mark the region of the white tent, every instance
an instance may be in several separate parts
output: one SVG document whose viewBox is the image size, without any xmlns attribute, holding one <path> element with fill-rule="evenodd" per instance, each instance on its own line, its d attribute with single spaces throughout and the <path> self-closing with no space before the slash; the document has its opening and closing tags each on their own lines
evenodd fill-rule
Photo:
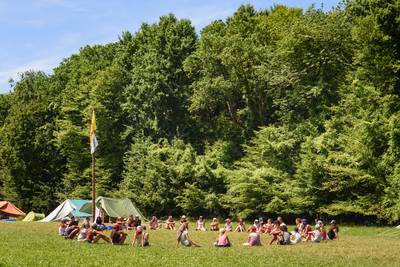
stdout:
<svg viewBox="0 0 400 267">
<path fill-rule="evenodd" d="M 57 221 L 61 220 L 66 217 L 69 216 L 73 215 L 73 216 L 78 218 L 91 217 L 91 214 L 79 211 L 80 208 L 85 204 L 89 202 L 89 200 L 81 200 L 67 199 L 48 215 L 43 219 L 39 222 L 44 222 Z M 98 215 L 98 210 L 96 210 L 96 215 Z"/>
</svg>

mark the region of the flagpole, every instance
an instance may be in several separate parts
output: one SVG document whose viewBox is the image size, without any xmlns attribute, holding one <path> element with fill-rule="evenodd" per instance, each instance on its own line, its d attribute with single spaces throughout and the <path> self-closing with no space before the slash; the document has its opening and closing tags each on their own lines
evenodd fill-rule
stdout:
<svg viewBox="0 0 400 267">
<path fill-rule="evenodd" d="M 96 183 L 95 168 L 95 164 L 96 160 L 95 156 L 95 152 L 93 152 L 92 155 L 92 222 L 95 222 L 95 218 L 96 204 L 95 206 L 96 198 Z"/>
</svg>

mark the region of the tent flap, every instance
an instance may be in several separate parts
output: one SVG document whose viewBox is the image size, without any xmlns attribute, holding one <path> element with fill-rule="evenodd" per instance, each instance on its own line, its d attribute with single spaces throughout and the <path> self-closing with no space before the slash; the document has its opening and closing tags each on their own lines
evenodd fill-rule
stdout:
<svg viewBox="0 0 400 267">
<path fill-rule="evenodd" d="M 72 215 L 79 218 L 91 216 L 91 214 L 89 213 L 85 213 L 78 210 L 86 203 L 89 203 L 89 200 L 73 200 L 67 199 L 61 204 L 53 211 L 47 216 L 43 219 L 39 221 L 44 222 L 57 221 L 61 220 L 66 217 Z"/>
<path fill-rule="evenodd" d="M 108 216 L 113 218 L 120 217 L 126 218 L 130 215 L 137 215 L 144 219 L 145 218 L 138 208 L 134 206 L 134 204 L 128 198 L 122 199 L 118 199 L 103 197 L 98 197 L 96 200 L 96 206 L 99 210 L 101 208 Z M 79 210 L 85 212 L 90 212 L 92 207 L 91 203 L 87 203 Z"/>
</svg>

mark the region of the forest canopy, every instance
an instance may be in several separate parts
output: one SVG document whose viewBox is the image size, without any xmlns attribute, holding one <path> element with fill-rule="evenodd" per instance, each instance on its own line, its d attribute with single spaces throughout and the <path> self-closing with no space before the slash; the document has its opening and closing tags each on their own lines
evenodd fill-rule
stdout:
<svg viewBox="0 0 400 267">
<path fill-rule="evenodd" d="M 117 42 L 104 45 L 87 46 L 62 61 L 52 74 L 35 71 L 26 71 L 13 86 L 11 93 L 0 95 L 0 197 L 11 201 L 25 210 L 48 212 L 66 198 L 91 199 L 89 129 L 92 108 L 96 110 L 98 147 L 97 154 L 98 195 L 130 198 L 147 215 L 219 215 L 248 218 L 268 214 L 280 214 L 290 216 L 336 216 L 370 218 L 378 221 L 393 223 L 400 220 L 400 0 L 349 0 L 328 12 L 312 7 L 306 10 L 279 5 L 258 11 L 249 5 L 242 6 L 226 20 L 216 20 L 197 33 L 189 19 L 178 19 L 172 14 L 161 17 L 156 24 L 143 24 L 136 33 L 122 32 Z"/>
</svg>

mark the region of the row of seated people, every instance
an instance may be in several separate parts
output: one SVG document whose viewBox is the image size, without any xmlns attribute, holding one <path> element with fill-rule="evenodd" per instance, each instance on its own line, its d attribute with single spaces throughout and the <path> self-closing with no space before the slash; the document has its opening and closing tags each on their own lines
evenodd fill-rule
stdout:
<svg viewBox="0 0 400 267">
<path fill-rule="evenodd" d="M 133 246 L 139 246 L 143 247 L 149 245 L 149 235 L 146 231 L 146 226 L 142 226 L 139 218 L 134 218 L 130 216 L 126 222 L 121 218 L 117 218 L 116 222 L 111 226 L 108 227 L 104 225 L 101 218 L 97 217 L 95 223 L 91 224 L 88 216 L 80 226 L 79 221 L 73 216 L 70 218 L 66 218 L 61 221 L 59 228 L 59 235 L 63 236 L 67 239 L 73 239 L 77 238 L 78 241 L 91 243 L 95 243 L 102 239 L 106 242 L 115 245 L 122 245 L 129 234 L 123 230 L 134 230 L 134 234 L 130 244 Z M 108 237 L 103 230 L 112 230 Z"/>
<path fill-rule="evenodd" d="M 107 242 L 115 245 L 124 243 L 128 234 L 123 230 L 134 230 L 134 235 L 131 242 L 132 245 L 145 246 L 149 246 L 149 235 L 146 231 L 146 227 L 142 226 L 139 218 L 134 218 L 130 216 L 126 222 L 118 217 L 116 223 L 111 226 L 106 227 L 99 216 L 94 224 L 90 224 L 90 217 L 86 218 L 82 224 L 78 226 L 78 221 L 73 216 L 69 219 L 66 219 L 61 222 L 58 233 L 68 239 L 73 239 L 77 237 L 78 241 L 83 241 L 91 243 L 95 243 L 101 239 Z M 249 246 L 256 246 L 261 245 L 261 240 L 260 235 L 263 233 L 271 235 L 272 238 L 269 244 L 277 243 L 282 245 L 295 244 L 305 241 L 311 241 L 317 243 L 322 240 L 329 239 L 339 239 L 339 227 L 335 220 L 331 221 L 328 232 L 326 231 L 323 222 L 317 219 L 314 231 L 306 219 L 296 219 L 296 227 L 290 234 L 286 225 L 280 216 L 273 223 L 270 219 L 264 224 L 262 220 L 256 219 L 253 224 L 248 229 L 249 235 L 247 241 L 244 245 Z M 189 238 L 188 231 L 188 223 L 185 216 L 181 217 L 177 238 L 178 244 L 185 246 L 199 246 Z M 218 229 L 219 233 L 215 245 L 219 247 L 226 247 L 230 246 L 230 242 L 227 233 L 233 229 L 231 220 L 226 220 L 224 227 Z M 239 232 L 245 232 L 246 228 L 243 220 L 239 220 L 239 225 L 234 229 Z M 204 221 L 201 216 L 196 223 L 196 230 L 203 231 Z M 105 235 L 103 231 L 106 229 L 112 230 L 110 236 Z"/>
<path fill-rule="evenodd" d="M 331 221 L 328 232 L 323 222 L 319 219 L 315 220 L 315 227 L 314 231 L 306 219 L 296 218 L 295 223 L 297 227 L 292 231 L 292 236 L 301 236 L 301 240 L 318 242 L 318 240 L 334 239 L 338 237 L 339 228 L 335 220 Z M 255 229 L 255 232 L 260 233 L 270 234 L 274 235 L 274 233 L 282 231 L 278 228 L 281 226 L 286 225 L 283 221 L 282 217 L 278 217 L 274 222 L 269 218 L 265 223 L 262 218 L 256 219 L 251 227 L 246 230 L 244 219 L 239 219 L 237 226 L 234 228 L 232 221 L 228 218 L 222 228 L 227 232 L 233 231 L 242 232 L 250 231 L 251 229 Z M 201 215 L 196 223 L 195 231 L 207 231 L 205 221 Z M 175 222 L 170 215 L 165 222 L 165 229 L 175 230 Z M 218 218 L 213 218 L 210 224 L 210 231 L 218 231 L 220 228 Z M 150 229 L 158 229 L 161 224 L 155 225 L 156 218 L 154 215 L 150 223 Z M 186 218 L 182 215 L 181 221 Z"/>
</svg>

